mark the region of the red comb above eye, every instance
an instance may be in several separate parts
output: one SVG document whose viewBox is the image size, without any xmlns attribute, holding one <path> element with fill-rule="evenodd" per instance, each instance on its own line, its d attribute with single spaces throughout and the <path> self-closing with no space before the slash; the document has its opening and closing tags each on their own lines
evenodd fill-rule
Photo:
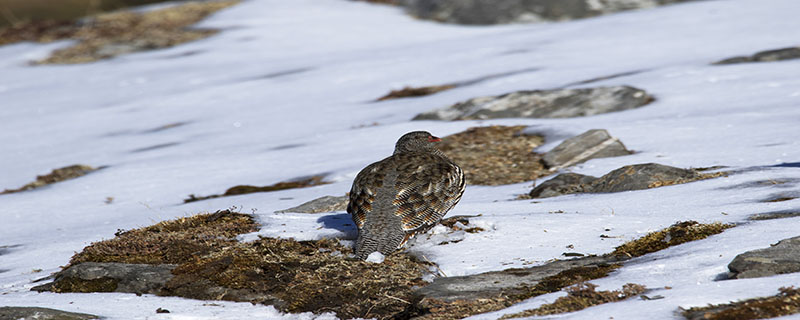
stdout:
<svg viewBox="0 0 800 320">
<path fill-rule="evenodd" d="M 441 140 L 441 138 L 433 136 L 430 136 L 429 138 L 429 142 L 440 142 Z"/>
</svg>

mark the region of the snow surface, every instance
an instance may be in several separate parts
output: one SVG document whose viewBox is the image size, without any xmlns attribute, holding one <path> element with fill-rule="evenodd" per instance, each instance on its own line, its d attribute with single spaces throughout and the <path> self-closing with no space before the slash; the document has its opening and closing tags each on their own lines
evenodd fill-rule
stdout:
<svg viewBox="0 0 800 320">
<path fill-rule="evenodd" d="M 352 240 L 356 234 L 346 212 L 316 215 L 271 213 L 326 195 L 344 195 L 359 169 L 390 154 L 396 139 L 405 132 L 424 129 L 442 137 L 478 125 L 529 125 L 528 131 L 547 134 L 546 151 L 567 137 L 595 128 L 604 128 L 637 153 L 631 156 L 593 160 L 568 170 L 599 176 L 623 165 L 652 162 L 681 167 L 727 166 L 736 173 L 728 177 L 635 192 L 565 196 L 534 201 L 513 199 L 530 190 L 531 182 L 495 187 L 468 186 L 462 201 L 448 215 L 482 215 L 469 220 L 487 232 L 449 234 L 443 229 L 420 236 L 409 250 L 437 263 L 448 277 L 541 264 L 570 252 L 601 254 L 626 241 L 682 220 L 742 223 L 722 234 L 636 258 L 606 278 L 593 281 L 606 291 L 630 282 L 645 285 L 663 300 L 632 299 L 555 317 L 574 319 L 675 319 L 676 309 L 775 294 L 780 286 L 800 285 L 800 273 L 745 280 L 715 281 L 735 255 L 800 234 L 800 218 L 746 222 L 750 214 L 800 208 L 800 200 L 761 202 L 777 194 L 797 194 L 800 182 L 800 60 L 716 66 L 709 63 L 733 56 L 798 45 L 800 0 L 701 1 L 563 23 L 478 27 L 453 26 L 415 20 L 396 8 L 341 0 L 249 1 L 222 11 L 199 25 L 225 30 L 212 38 L 162 50 L 133 54 L 97 63 L 62 66 L 29 66 L 25 63 L 71 43 L 66 41 L 46 45 L 25 43 L 0 47 L 0 188 L 16 188 L 53 169 L 78 163 L 109 168 L 37 190 L 0 196 L 0 305 L 46 307 L 101 315 L 110 319 L 312 319 L 314 314 L 282 314 L 269 306 L 124 294 L 59 294 L 30 292 L 32 281 L 54 272 L 90 242 L 112 238 L 117 230 L 143 227 L 159 221 L 236 206 L 244 212 L 255 212 L 263 225 L 259 232 L 241 237 L 246 241 L 259 235 L 312 239 L 336 237 Z M 455 122 L 409 121 L 416 114 L 474 97 L 535 89 L 629 84 L 647 90 L 658 100 L 640 109 L 575 119 L 512 119 Z M 183 204 L 188 194 L 209 195 L 239 184 L 265 185 L 312 174 L 327 174 L 331 184 L 311 188 L 219 198 Z M 490 78 L 427 97 L 371 102 L 392 89 L 477 80 Z M 472 317 L 487 320 L 550 302 L 564 293 L 554 293 L 530 299 L 504 310 Z M 631 71 L 638 73 L 580 86 L 574 82 Z M 789 182 L 773 185 L 753 184 L 769 180 Z M 447 237 L 463 240 L 439 246 Z M 172 311 L 168 314 L 155 314 L 158 307 Z M 163 130 L 157 128 L 176 123 L 184 124 Z"/>
</svg>

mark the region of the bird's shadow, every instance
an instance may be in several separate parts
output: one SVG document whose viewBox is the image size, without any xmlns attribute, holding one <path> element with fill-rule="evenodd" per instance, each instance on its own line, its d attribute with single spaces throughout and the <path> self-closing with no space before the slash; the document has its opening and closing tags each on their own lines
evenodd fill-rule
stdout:
<svg viewBox="0 0 800 320">
<path fill-rule="evenodd" d="M 317 222 L 322 224 L 324 228 L 337 230 L 345 234 L 345 239 L 354 239 L 357 237 L 358 233 L 357 229 L 350 215 L 346 213 L 342 213 L 340 214 L 336 214 L 326 215 L 321 217 L 317 219 Z"/>
</svg>

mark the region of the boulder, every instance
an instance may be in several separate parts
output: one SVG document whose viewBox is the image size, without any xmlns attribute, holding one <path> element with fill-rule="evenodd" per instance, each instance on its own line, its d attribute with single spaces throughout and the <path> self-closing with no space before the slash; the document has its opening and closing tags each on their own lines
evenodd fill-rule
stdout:
<svg viewBox="0 0 800 320">
<path fill-rule="evenodd" d="M 0 319 L 34 320 L 32 319 L 43 320 L 79 320 L 98 319 L 101 317 L 89 314 L 68 312 L 49 308 L 31 307 L 0 307 Z"/>
<path fill-rule="evenodd" d="M 298 206 L 282 210 L 275 211 L 275 213 L 321 213 L 341 211 L 345 210 L 350 199 L 346 196 L 325 196 L 304 203 Z"/>
<path fill-rule="evenodd" d="M 563 118 L 587 116 L 642 107 L 654 99 L 643 90 L 627 86 L 615 86 L 613 87 L 599 87 L 595 88 L 518 91 L 498 96 L 478 97 L 448 107 L 419 114 L 412 120 L 474 120 L 504 118 Z"/>
<path fill-rule="evenodd" d="M 585 192 L 585 189 L 590 186 L 593 181 L 597 180 L 597 178 L 592 176 L 583 175 L 575 173 L 565 173 L 557 175 L 557 176 L 538 185 L 530 192 L 530 196 L 534 198 L 544 198 L 558 196 L 568 194 Z"/>
<path fill-rule="evenodd" d="M 572 20 L 627 10 L 653 7 L 669 3 L 691 1 L 689 0 L 406 0 L 402 2 L 408 13 L 419 18 L 451 23 L 478 25 Z"/>
<path fill-rule="evenodd" d="M 176 266 L 168 264 L 153 265 L 143 264 L 109 263 L 85 262 L 70 267 L 56 274 L 54 282 L 32 288 L 35 291 L 72 292 L 120 292 L 142 294 L 157 294 L 173 276 L 171 272 Z"/>
<path fill-rule="evenodd" d="M 729 58 L 714 63 L 712 64 L 719 65 L 755 62 L 768 62 L 785 60 L 796 59 L 800 58 L 800 47 L 791 47 L 772 50 L 762 51 L 750 56 L 740 56 Z"/>
<path fill-rule="evenodd" d="M 791 238 L 785 239 L 767 248 L 750 251 L 741 254 L 735 257 L 728 267 L 730 271 L 730 277 L 738 279 L 764 277 L 780 274 L 800 272 L 800 236 Z"/>
<path fill-rule="evenodd" d="M 544 154 L 543 159 L 546 165 L 552 169 L 559 169 L 587 161 L 591 159 L 628 155 L 632 153 L 618 139 L 611 136 L 606 130 L 600 129 L 593 129 L 574 137 L 567 139 L 550 151 Z"/>
</svg>

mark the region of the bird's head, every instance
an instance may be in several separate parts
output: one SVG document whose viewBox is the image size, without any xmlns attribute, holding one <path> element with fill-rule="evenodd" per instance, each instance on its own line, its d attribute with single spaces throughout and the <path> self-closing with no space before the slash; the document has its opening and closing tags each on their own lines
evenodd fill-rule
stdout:
<svg viewBox="0 0 800 320">
<path fill-rule="evenodd" d="M 405 134 L 397 141 L 394 153 L 413 152 L 419 152 L 432 151 L 436 150 L 435 143 L 442 140 L 438 137 L 434 136 L 430 133 L 426 131 L 414 131 Z"/>
</svg>

